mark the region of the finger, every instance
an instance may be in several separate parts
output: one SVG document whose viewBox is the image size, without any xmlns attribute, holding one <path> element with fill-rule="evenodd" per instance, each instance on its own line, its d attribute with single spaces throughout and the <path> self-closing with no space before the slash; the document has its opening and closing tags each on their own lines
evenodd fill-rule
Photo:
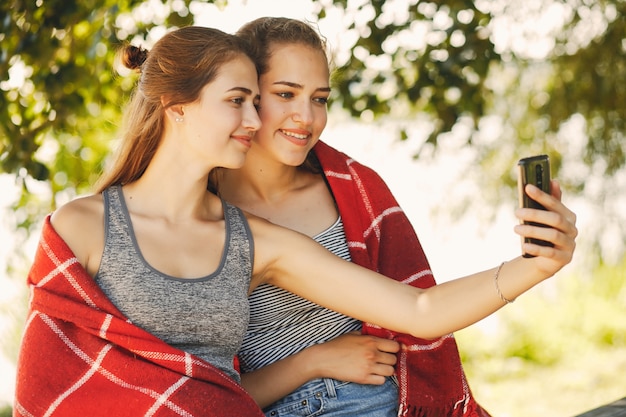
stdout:
<svg viewBox="0 0 626 417">
<path fill-rule="evenodd" d="M 537 227 L 525 223 L 533 223 L 543 225 L 561 232 L 568 236 L 570 238 L 576 238 L 578 231 L 575 225 L 576 221 L 576 214 L 572 212 L 567 213 L 571 218 L 571 219 L 562 213 L 540 210 L 524 208 L 516 209 L 515 215 L 522 221 L 521 227 L 516 227 L 516 233 L 525 236 L 529 233 L 540 233 L 543 231 L 531 229 L 531 227 Z"/>
<path fill-rule="evenodd" d="M 383 385 L 386 381 L 386 375 L 370 374 L 360 381 L 359 382 L 360 384 L 375 385 Z"/>
<path fill-rule="evenodd" d="M 524 253 L 530 254 L 536 257 L 536 259 L 541 258 L 551 259 L 559 264 L 559 268 L 570 262 L 573 256 L 573 247 L 568 249 L 554 247 L 544 246 L 528 243 L 524 243 L 522 246 Z"/>
<path fill-rule="evenodd" d="M 380 364 L 387 365 L 391 365 L 391 366 L 395 365 L 397 361 L 397 357 L 395 354 L 391 353 L 387 353 L 380 351 L 379 351 L 375 358 L 376 362 Z"/>
<path fill-rule="evenodd" d="M 559 181 L 554 179 L 549 183 L 551 184 L 550 189 L 551 191 L 551 195 L 560 201 L 562 196 L 562 192 Z"/>
<path fill-rule="evenodd" d="M 516 225 L 514 229 L 516 233 L 525 238 L 529 238 L 541 240 L 552 243 L 554 245 L 558 246 L 564 243 L 562 237 L 567 236 L 561 232 L 557 229 L 552 227 L 546 227 L 527 224 L 519 224 L 521 225 Z"/>
<path fill-rule="evenodd" d="M 569 221 L 575 224 L 576 219 L 576 215 L 561 202 L 562 193 L 559 184 L 555 180 L 555 185 L 552 191 L 552 195 L 547 194 L 537 187 L 531 184 L 527 185 L 525 190 L 529 197 L 544 206 L 547 211 L 552 211 L 561 214 Z"/>
<path fill-rule="evenodd" d="M 553 210 L 541 210 L 529 208 L 520 208 L 516 209 L 515 214 L 518 219 L 523 222 L 531 222 L 540 224 L 555 228 L 571 236 L 576 236 L 577 232 L 575 224 L 577 219 L 575 214 L 560 203 L 559 202 L 557 208 Z"/>
<path fill-rule="evenodd" d="M 560 200 L 557 196 L 546 193 L 542 190 L 536 186 L 532 184 L 527 184 L 525 190 L 526 194 L 533 200 L 541 204 L 548 209 L 556 207 L 560 204 Z M 560 188 L 558 192 L 560 195 Z"/>
<path fill-rule="evenodd" d="M 515 231 L 523 237 L 546 241 L 551 243 L 553 247 L 539 245 L 528 242 L 524 243 L 522 248 L 525 253 L 537 256 L 541 256 L 557 260 L 564 261 L 571 260 L 576 245 L 575 240 L 578 230 L 574 227 L 566 233 L 562 232 L 555 228 L 549 228 L 522 224 L 515 227 Z"/>
<path fill-rule="evenodd" d="M 384 377 L 392 376 L 395 372 L 395 370 L 393 366 L 386 365 L 382 364 L 379 364 L 373 368 L 373 374 L 376 375 Z"/>
<path fill-rule="evenodd" d="M 384 352 L 397 353 L 400 349 L 400 344 L 397 342 L 393 340 L 380 338 L 377 338 L 377 342 L 376 346 L 378 350 Z"/>
</svg>

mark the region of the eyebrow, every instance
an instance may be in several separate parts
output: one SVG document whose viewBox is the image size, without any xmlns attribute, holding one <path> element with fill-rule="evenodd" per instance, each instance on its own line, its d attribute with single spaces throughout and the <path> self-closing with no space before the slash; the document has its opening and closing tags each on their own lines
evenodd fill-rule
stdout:
<svg viewBox="0 0 626 417">
<path fill-rule="evenodd" d="M 251 95 L 252 94 L 252 90 L 249 89 L 244 87 L 233 87 L 226 91 L 240 91 L 247 95 Z"/>
<path fill-rule="evenodd" d="M 278 81 L 273 83 L 273 85 L 285 85 L 293 88 L 302 89 L 304 86 L 300 84 L 292 82 L 286 81 Z M 330 92 L 331 91 L 331 87 L 321 87 L 316 89 L 316 91 L 326 92 Z"/>
</svg>

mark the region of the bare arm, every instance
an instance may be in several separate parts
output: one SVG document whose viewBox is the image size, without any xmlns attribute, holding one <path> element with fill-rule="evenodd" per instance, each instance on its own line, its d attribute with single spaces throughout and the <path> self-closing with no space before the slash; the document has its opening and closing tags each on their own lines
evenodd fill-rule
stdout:
<svg viewBox="0 0 626 417">
<path fill-rule="evenodd" d="M 328 342 L 312 346 L 284 359 L 250 373 L 242 374 L 242 384 L 245 388 L 262 408 L 267 406 L 289 394 L 305 383 L 317 378 L 331 378 L 363 384 L 374 384 L 379 385 L 385 383 L 385 377 L 393 375 L 396 358 L 395 354 L 399 349 L 399 344 L 394 341 L 361 334 L 355 332 L 340 336 Z"/>
<path fill-rule="evenodd" d="M 386 328 L 424 338 L 435 338 L 464 328 L 495 312 L 504 305 L 495 287 L 494 277 L 497 267 L 425 289 L 414 288 L 386 278 L 330 254 L 322 247 L 304 236 L 265 224 L 261 226 L 254 222 L 253 231 L 257 240 L 254 283 L 268 282 L 286 289 L 319 304 L 366 322 L 374 323 Z M 504 265 L 499 274 L 499 288 L 506 298 L 513 299 L 556 273 L 572 259 L 577 231 L 575 226 L 576 216 L 560 202 L 560 188 L 555 181 L 552 197 L 531 186 L 526 187 L 528 194 L 549 210 L 517 209 L 516 214 L 520 220 L 539 222 L 551 227 L 545 228 L 528 225 L 515 225 L 515 232 L 521 236 L 542 239 L 553 243 L 554 247 L 524 244 L 524 251 L 537 256 L 533 258 L 516 257 Z"/>
</svg>

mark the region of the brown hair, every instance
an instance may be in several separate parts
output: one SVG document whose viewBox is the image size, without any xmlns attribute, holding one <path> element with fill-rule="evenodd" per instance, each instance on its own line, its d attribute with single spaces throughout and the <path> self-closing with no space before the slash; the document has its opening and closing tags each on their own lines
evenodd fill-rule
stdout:
<svg viewBox="0 0 626 417">
<path fill-rule="evenodd" d="M 324 37 L 308 23 L 294 19 L 281 17 L 261 17 L 245 24 L 236 32 L 236 36 L 240 37 L 248 43 L 252 57 L 256 65 L 258 74 L 262 75 L 269 71 L 269 63 L 273 46 L 283 44 L 299 44 L 307 46 L 322 53 L 328 63 L 327 43 Z M 317 173 L 321 173 L 321 169 L 314 152 L 310 151 L 301 168 Z"/>
<path fill-rule="evenodd" d="M 190 26 L 169 32 L 159 40 L 149 52 L 142 48 L 129 45 L 122 48 L 119 53 L 120 62 L 125 66 L 140 73 L 138 83 L 126 109 L 120 147 L 110 170 L 101 177 L 96 186 L 97 193 L 112 185 L 127 184 L 141 177 L 152 159 L 161 140 L 164 127 L 164 110 L 169 107 L 196 101 L 202 89 L 215 78 L 223 65 L 242 55 L 252 58 L 247 45 L 242 39 L 213 28 Z"/>
<path fill-rule="evenodd" d="M 326 40 L 308 23 L 294 19 L 281 17 L 262 17 L 247 23 L 240 28 L 236 33 L 237 36 L 243 39 L 249 44 L 253 59 L 257 67 L 257 71 L 261 75 L 268 71 L 268 63 L 271 56 L 271 47 L 277 44 L 300 44 L 308 46 L 323 53 L 328 63 L 327 47 Z"/>
</svg>

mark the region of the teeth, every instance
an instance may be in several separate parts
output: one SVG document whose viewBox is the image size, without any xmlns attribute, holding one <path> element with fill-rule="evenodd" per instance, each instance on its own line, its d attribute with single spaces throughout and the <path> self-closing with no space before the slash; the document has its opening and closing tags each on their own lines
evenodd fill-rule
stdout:
<svg viewBox="0 0 626 417">
<path fill-rule="evenodd" d="M 288 136 L 293 137 L 299 139 L 305 139 L 309 136 L 307 135 L 299 134 L 291 132 L 283 131 L 282 132 L 282 133 Z"/>
</svg>

